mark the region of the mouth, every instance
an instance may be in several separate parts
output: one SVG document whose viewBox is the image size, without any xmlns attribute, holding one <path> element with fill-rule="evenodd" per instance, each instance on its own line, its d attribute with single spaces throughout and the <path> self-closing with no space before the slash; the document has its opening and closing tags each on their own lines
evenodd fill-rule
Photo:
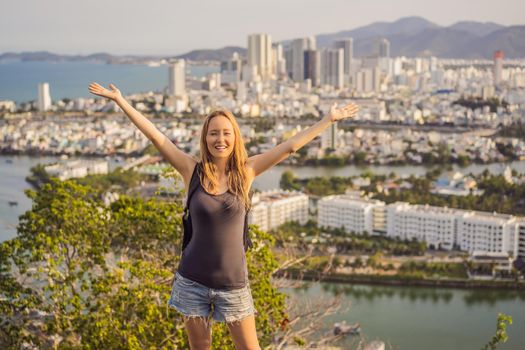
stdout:
<svg viewBox="0 0 525 350">
<path fill-rule="evenodd" d="M 219 151 L 223 151 L 227 149 L 227 147 L 225 146 L 215 146 L 214 148 Z"/>
</svg>

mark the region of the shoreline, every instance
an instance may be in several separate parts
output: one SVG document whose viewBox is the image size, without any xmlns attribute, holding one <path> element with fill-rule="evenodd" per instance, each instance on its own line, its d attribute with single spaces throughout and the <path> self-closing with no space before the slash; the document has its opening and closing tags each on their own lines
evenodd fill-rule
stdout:
<svg viewBox="0 0 525 350">
<path fill-rule="evenodd" d="M 145 155 L 141 152 L 124 153 L 116 152 L 108 154 L 96 153 L 80 153 L 72 154 L 65 152 L 22 150 L 16 150 L 5 148 L 0 148 L 0 156 L 22 156 L 39 157 L 52 156 L 59 157 L 65 155 L 69 157 L 90 157 L 94 158 L 117 157 L 128 158 L 139 157 Z M 288 162 L 282 162 L 282 165 L 294 168 L 297 167 L 315 167 L 319 166 L 336 169 L 351 166 L 364 168 L 385 166 L 398 167 L 408 167 L 419 166 L 431 169 L 433 167 L 444 165 L 440 163 L 383 163 L 371 163 L 349 164 L 338 165 L 322 164 L 317 165 L 313 164 L 300 164 Z M 525 159 L 514 159 L 501 161 L 481 162 L 473 161 L 466 165 L 461 165 L 457 163 L 448 163 L 451 165 L 456 165 L 461 168 L 464 168 L 475 165 L 480 166 L 489 166 L 493 164 L 508 164 L 515 162 L 524 161 Z"/>
<path fill-rule="evenodd" d="M 525 291 L 525 281 L 509 281 L 450 279 L 417 279 L 408 277 L 369 275 L 360 275 L 334 274 L 324 275 L 315 271 L 306 271 L 295 269 L 285 269 L 274 274 L 279 277 L 286 277 L 292 279 L 299 279 L 309 281 L 339 283 L 354 283 L 374 285 L 382 285 L 406 287 L 435 287 L 461 289 L 488 289 Z"/>
</svg>

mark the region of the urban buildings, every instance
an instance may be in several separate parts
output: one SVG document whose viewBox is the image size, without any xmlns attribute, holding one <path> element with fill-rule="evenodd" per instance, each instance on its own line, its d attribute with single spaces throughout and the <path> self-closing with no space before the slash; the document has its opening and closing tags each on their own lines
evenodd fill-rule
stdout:
<svg viewBox="0 0 525 350">
<path fill-rule="evenodd" d="M 502 81 L 503 61 L 504 55 L 503 51 L 495 51 L 493 57 L 494 61 L 493 74 L 493 79 L 495 87 L 500 85 Z"/>
<path fill-rule="evenodd" d="M 471 253 L 484 254 L 505 254 L 513 258 L 525 258 L 525 218 L 520 218 L 509 215 L 476 211 L 470 211 L 425 205 L 413 205 L 402 202 L 398 202 L 387 205 L 380 201 L 361 198 L 351 195 L 336 195 L 324 197 L 318 201 L 318 227 L 344 228 L 345 232 L 384 234 L 390 237 L 397 237 L 402 239 L 424 241 L 430 248 L 448 250 L 457 249 Z"/>
<path fill-rule="evenodd" d="M 49 88 L 49 84 L 47 83 L 40 83 L 38 86 L 38 95 L 37 106 L 39 111 L 46 111 L 50 109 L 51 105 L 51 98 Z"/>
<path fill-rule="evenodd" d="M 186 93 L 186 74 L 185 70 L 186 68 L 184 60 L 177 60 L 169 66 L 169 95 L 180 97 L 184 96 Z"/>
<path fill-rule="evenodd" d="M 72 178 L 77 178 L 84 177 L 88 175 L 99 174 L 107 174 L 109 170 L 109 166 L 107 160 L 94 160 L 90 161 L 86 160 L 69 160 L 64 162 L 60 162 L 56 164 L 46 166 L 45 170 L 50 176 L 57 177 L 61 180 L 66 180 Z"/>
<path fill-rule="evenodd" d="M 299 192 L 276 190 L 253 194 L 252 203 L 252 208 L 249 213 L 248 224 L 256 224 L 263 230 L 271 230 L 289 221 L 296 221 L 304 225 L 308 220 L 308 209 L 309 203 L 308 196 L 303 193 Z"/>
<path fill-rule="evenodd" d="M 247 59 L 247 67 L 249 74 L 247 74 L 246 81 L 256 81 L 259 79 L 266 81 L 272 79 L 273 75 L 272 66 L 272 44 L 270 35 L 266 34 L 252 34 L 248 36 Z"/>
<path fill-rule="evenodd" d="M 380 201 L 370 200 L 351 195 L 332 195 L 321 198 L 317 203 L 318 211 L 318 227 L 344 228 L 346 232 L 362 233 L 367 232 L 370 234 L 375 233 L 384 233 L 385 227 L 385 204 Z"/>
</svg>

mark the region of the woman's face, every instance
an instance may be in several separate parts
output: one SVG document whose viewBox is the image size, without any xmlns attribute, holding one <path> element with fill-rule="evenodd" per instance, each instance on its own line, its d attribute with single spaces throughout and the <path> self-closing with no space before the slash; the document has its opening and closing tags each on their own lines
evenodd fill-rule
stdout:
<svg viewBox="0 0 525 350">
<path fill-rule="evenodd" d="M 233 151 L 235 141 L 235 137 L 232 123 L 226 117 L 219 115 L 211 119 L 208 128 L 206 138 L 206 143 L 209 151 L 214 158 L 218 158 L 229 157 Z"/>
</svg>

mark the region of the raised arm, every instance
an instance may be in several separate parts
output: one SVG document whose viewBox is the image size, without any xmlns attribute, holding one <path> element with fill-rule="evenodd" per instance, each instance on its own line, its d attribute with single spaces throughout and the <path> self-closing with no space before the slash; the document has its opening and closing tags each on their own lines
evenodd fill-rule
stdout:
<svg viewBox="0 0 525 350">
<path fill-rule="evenodd" d="M 171 142 L 171 140 L 156 128 L 154 124 L 129 104 L 122 96 L 121 92 L 112 83 L 109 86 L 111 90 L 106 89 L 97 83 L 91 83 L 89 86 L 89 91 L 94 94 L 113 100 L 124 112 L 128 117 L 139 129 L 155 146 L 163 156 L 182 176 L 186 185 L 189 183 L 194 166 L 196 162 L 191 156 L 182 151 Z"/>
<path fill-rule="evenodd" d="M 351 103 L 341 108 L 337 108 L 335 103 L 331 108 L 329 113 L 318 122 L 306 129 L 296 134 L 292 137 L 264 153 L 249 157 L 247 164 L 253 171 L 254 176 L 258 176 L 263 172 L 287 158 L 291 154 L 298 150 L 317 136 L 331 124 L 343 119 L 353 117 L 358 111 L 358 105 Z"/>
</svg>

